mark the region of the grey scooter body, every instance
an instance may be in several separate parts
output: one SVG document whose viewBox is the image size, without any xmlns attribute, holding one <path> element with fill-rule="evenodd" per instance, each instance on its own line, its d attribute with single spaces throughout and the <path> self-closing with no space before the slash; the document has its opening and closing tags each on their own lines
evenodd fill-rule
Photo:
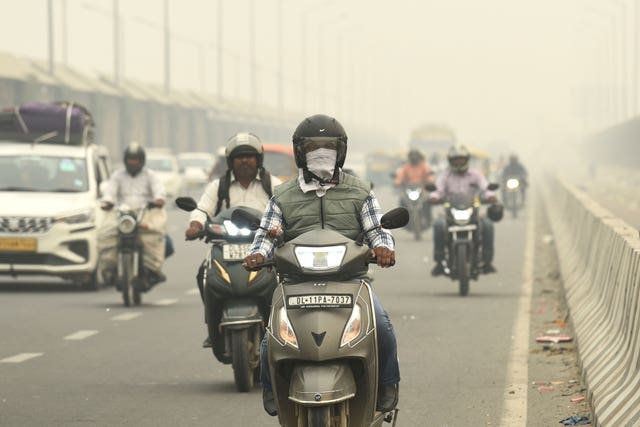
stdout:
<svg viewBox="0 0 640 427">
<path fill-rule="evenodd" d="M 366 245 L 360 245 L 336 232 L 327 229 L 310 231 L 286 243 L 275 251 L 276 268 L 282 280 L 274 294 L 268 330 L 269 365 L 280 424 L 284 426 L 306 425 L 315 408 L 329 407 L 329 412 L 335 423 L 329 425 L 372 426 L 381 425 L 385 415 L 375 411 L 378 377 L 377 340 L 372 291 L 366 280 L 369 249 Z M 296 247 L 342 246 L 346 248 L 340 267 L 327 271 L 314 271 L 300 267 L 294 251 Z M 360 309 L 360 332 L 350 343 L 341 346 L 341 339 L 354 310 L 354 302 Z M 286 343 L 280 336 L 281 316 L 285 312 L 295 334 L 298 348 Z M 350 303 L 345 302 L 350 296 Z"/>
</svg>

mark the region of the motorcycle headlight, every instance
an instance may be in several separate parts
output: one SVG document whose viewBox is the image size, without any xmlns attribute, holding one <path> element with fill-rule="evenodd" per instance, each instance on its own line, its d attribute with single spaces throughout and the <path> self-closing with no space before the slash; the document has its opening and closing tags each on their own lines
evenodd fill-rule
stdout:
<svg viewBox="0 0 640 427">
<path fill-rule="evenodd" d="M 465 210 L 460 210 L 453 208 L 452 207 L 451 212 L 451 213 L 455 221 L 460 224 L 465 224 L 469 221 L 471 217 L 473 212 L 473 208 L 463 209 Z"/>
<path fill-rule="evenodd" d="M 340 347 L 342 347 L 350 343 L 360 335 L 362 322 L 361 321 L 361 310 L 359 305 L 355 304 L 351 315 L 345 327 L 341 340 Z"/>
<path fill-rule="evenodd" d="M 55 222 L 63 222 L 69 224 L 78 224 L 90 222 L 94 222 L 95 218 L 95 213 L 93 209 L 62 215 L 55 218 L 54 219 Z"/>
<path fill-rule="evenodd" d="M 119 218 L 118 223 L 118 231 L 124 234 L 128 234 L 132 233 L 135 229 L 136 225 L 136 219 L 130 215 L 124 215 Z"/>
<path fill-rule="evenodd" d="M 298 262 L 301 267 L 312 270 L 329 270 L 340 266 L 344 257 L 346 250 L 346 245 L 340 245 L 338 246 L 312 247 L 299 246 L 295 247 L 294 251 Z"/>
<path fill-rule="evenodd" d="M 506 185 L 507 189 L 517 189 L 519 186 L 519 180 L 514 178 L 512 178 L 507 180 Z"/>
<path fill-rule="evenodd" d="M 421 193 L 420 192 L 420 191 L 415 190 L 411 190 L 406 192 L 408 197 L 411 201 L 415 201 L 419 199 Z"/>
<path fill-rule="evenodd" d="M 229 220 L 225 220 L 223 223 L 227 233 L 230 236 L 236 237 L 237 236 L 248 236 L 250 235 L 252 231 L 250 229 L 246 228 L 239 228 Z"/>
<path fill-rule="evenodd" d="M 296 336 L 286 313 L 286 308 L 282 307 L 279 312 L 279 337 L 286 343 L 297 349 L 299 349 Z"/>
</svg>

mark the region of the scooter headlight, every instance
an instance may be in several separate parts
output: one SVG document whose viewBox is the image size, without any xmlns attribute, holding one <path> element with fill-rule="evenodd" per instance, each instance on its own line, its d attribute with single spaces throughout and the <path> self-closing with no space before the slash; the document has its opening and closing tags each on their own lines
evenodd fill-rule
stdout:
<svg viewBox="0 0 640 427">
<path fill-rule="evenodd" d="M 421 193 L 417 190 L 411 190 L 407 191 L 407 196 L 411 201 L 415 201 L 419 199 Z"/>
<path fill-rule="evenodd" d="M 118 221 L 118 231 L 124 234 L 128 234 L 132 233 L 135 229 L 136 225 L 136 219 L 129 215 L 125 215 L 121 217 L 120 217 Z"/>
<path fill-rule="evenodd" d="M 507 189 L 513 190 L 518 188 L 520 184 L 518 179 L 512 178 L 507 180 L 506 185 Z"/>
<path fill-rule="evenodd" d="M 223 223 L 227 233 L 230 236 L 236 237 L 237 236 L 248 236 L 250 235 L 252 231 L 250 229 L 246 228 L 239 228 L 229 220 L 225 220 Z"/>
<path fill-rule="evenodd" d="M 355 304 L 351 315 L 345 327 L 341 340 L 340 347 L 342 347 L 350 343 L 360 335 L 362 322 L 361 321 L 361 310 L 359 305 Z"/>
<path fill-rule="evenodd" d="M 462 225 L 467 224 L 470 220 L 473 213 L 473 208 L 463 209 L 465 210 L 460 210 L 453 208 L 452 207 L 451 212 L 451 213 L 456 223 Z"/>
<path fill-rule="evenodd" d="M 346 245 L 339 245 L 337 246 L 311 247 L 301 246 L 295 247 L 294 251 L 299 265 L 303 268 L 317 271 L 328 270 L 339 267 L 341 264 L 346 251 Z"/>
<path fill-rule="evenodd" d="M 285 307 L 282 307 L 279 312 L 279 336 L 281 340 L 295 348 L 299 349 L 296 336 L 294 331 L 288 318 Z"/>
</svg>

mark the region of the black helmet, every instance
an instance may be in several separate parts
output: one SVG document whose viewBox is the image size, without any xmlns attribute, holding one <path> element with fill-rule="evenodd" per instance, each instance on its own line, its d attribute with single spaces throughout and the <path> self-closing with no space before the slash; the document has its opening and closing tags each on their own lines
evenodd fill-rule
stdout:
<svg viewBox="0 0 640 427">
<path fill-rule="evenodd" d="M 125 150 L 123 160 L 127 171 L 130 175 L 135 176 L 141 171 L 145 164 L 146 156 L 145 150 L 142 145 L 137 142 L 131 142 Z M 137 166 L 132 166 L 127 164 L 127 159 L 136 159 L 141 160 Z"/>
<path fill-rule="evenodd" d="M 257 158 L 257 165 L 259 169 L 263 166 L 264 151 L 262 143 L 258 137 L 252 133 L 242 132 L 244 133 L 238 133 L 228 139 L 225 150 L 225 154 L 228 168 L 231 169 L 233 162 L 233 158 L 240 155 L 247 154 L 255 155 Z"/>
<path fill-rule="evenodd" d="M 501 220 L 503 216 L 504 212 L 504 206 L 500 203 L 493 203 L 488 207 L 487 211 L 487 215 L 492 221 L 497 222 Z"/>
<path fill-rule="evenodd" d="M 301 122 L 295 130 L 292 138 L 295 160 L 298 167 L 306 170 L 306 144 L 312 142 L 313 138 L 331 139 L 335 139 L 337 152 L 336 161 L 336 168 L 335 173 L 337 173 L 337 168 L 342 168 L 346 159 L 347 145 L 347 136 L 345 131 L 341 124 L 334 118 L 323 114 L 317 114 L 306 118 Z"/>
<path fill-rule="evenodd" d="M 471 156 L 469 150 L 464 145 L 458 144 L 451 147 L 448 153 L 448 159 L 451 170 L 457 173 L 462 173 L 467 171 L 469 167 L 469 161 Z M 453 159 L 464 158 L 465 160 L 464 165 L 458 166 L 453 164 Z"/>
<path fill-rule="evenodd" d="M 411 149 L 408 153 L 408 159 L 412 164 L 416 164 L 419 162 L 424 160 L 424 157 L 420 151 L 416 149 Z"/>
</svg>

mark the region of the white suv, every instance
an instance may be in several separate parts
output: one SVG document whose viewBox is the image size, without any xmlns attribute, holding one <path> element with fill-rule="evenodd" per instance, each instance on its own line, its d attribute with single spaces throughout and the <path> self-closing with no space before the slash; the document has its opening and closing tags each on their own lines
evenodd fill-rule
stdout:
<svg viewBox="0 0 640 427">
<path fill-rule="evenodd" d="M 25 275 L 48 275 L 70 280 L 88 289 L 99 288 L 98 267 L 97 233 L 105 214 L 99 207 L 100 183 L 108 179 L 110 172 L 108 154 L 104 147 L 92 144 L 80 145 L 65 145 L 45 143 L 27 143 L 0 139 L 0 275 L 20 276 Z"/>
</svg>

